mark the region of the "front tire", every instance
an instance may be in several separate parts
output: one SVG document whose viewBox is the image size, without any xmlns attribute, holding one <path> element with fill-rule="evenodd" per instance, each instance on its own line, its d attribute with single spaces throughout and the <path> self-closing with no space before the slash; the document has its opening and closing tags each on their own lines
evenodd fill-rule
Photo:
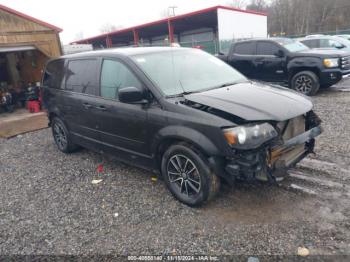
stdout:
<svg viewBox="0 0 350 262">
<path fill-rule="evenodd" d="M 66 126 L 62 120 L 57 117 L 55 117 L 52 121 L 52 132 L 54 139 L 55 142 L 59 150 L 65 153 L 70 153 L 74 151 L 79 147 L 73 143 L 70 137 L 70 134 Z"/>
<path fill-rule="evenodd" d="M 190 145 L 184 144 L 177 144 L 170 147 L 163 155 L 161 169 L 163 177 L 170 192 L 180 201 L 190 206 L 198 206 L 214 197 L 219 190 L 220 186 L 220 180 L 210 169 L 204 156 L 195 150 Z"/>
<path fill-rule="evenodd" d="M 320 88 L 320 84 L 318 76 L 314 73 L 310 71 L 303 71 L 294 75 L 291 80 L 291 88 L 303 94 L 308 96 L 312 96 L 316 94 Z"/>
</svg>

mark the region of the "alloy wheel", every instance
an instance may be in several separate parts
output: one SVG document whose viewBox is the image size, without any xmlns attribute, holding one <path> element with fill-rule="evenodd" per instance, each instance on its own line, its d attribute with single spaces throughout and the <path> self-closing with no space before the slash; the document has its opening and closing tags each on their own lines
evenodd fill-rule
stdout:
<svg viewBox="0 0 350 262">
<path fill-rule="evenodd" d="M 67 136 L 63 128 L 60 124 L 56 122 L 53 127 L 53 132 L 54 138 L 58 147 L 62 150 L 67 147 Z"/>
<path fill-rule="evenodd" d="M 308 94 L 312 91 L 313 85 L 313 81 L 309 76 L 305 75 L 300 75 L 295 81 L 295 89 L 300 92 L 304 94 Z"/>
<path fill-rule="evenodd" d="M 174 185 L 179 191 L 179 192 L 187 197 L 195 197 L 200 192 L 201 188 L 201 180 L 196 165 L 187 157 L 183 155 L 177 154 L 169 159 L 167 167 L 167 171 L 170 183 Z"/>
</svg>

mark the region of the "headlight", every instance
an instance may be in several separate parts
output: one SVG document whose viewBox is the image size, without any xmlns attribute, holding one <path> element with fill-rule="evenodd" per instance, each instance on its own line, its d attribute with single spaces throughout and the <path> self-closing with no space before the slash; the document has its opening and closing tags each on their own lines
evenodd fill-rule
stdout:
<svg viewBox="0 0 350 262">
<path fill-rule="evenodd" d="M 339 59 L 337 58 L 332 58 L 330 59 L 324 59 L 323 62 L 324 66 L 328 68 L 337 67 L 339 66 Z"/>
<path fill-rule="evenodd" d="M 259 147 L 261 145 L 265 142 L 277 136 L 277 132 L 269 123 L 260 124 L 247 126 L 240 126 L 223 130 L 225 138 L 230 145 L 237 148 L 247 149 Z"/>
</svg>

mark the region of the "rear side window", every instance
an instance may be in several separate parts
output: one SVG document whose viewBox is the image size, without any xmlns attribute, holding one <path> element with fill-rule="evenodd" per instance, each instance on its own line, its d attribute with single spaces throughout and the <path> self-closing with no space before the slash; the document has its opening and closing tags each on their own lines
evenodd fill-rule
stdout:
<svg viewBox="0 0 350 262">
<path fill-rule="evenodd" d="M 58 89 L 62 89 L 62 82 L 64 75 L 64 60 L 55 60 L 53 61 L 48 63 L 48 64 L 45 70 L 43 81 L 43 85 L 52 88 Z"/>
<path fill-rule="evenodd" d="M 320 42 L 320 47 L 323 48 L 332 48 L 343 47 L 344 45 L 337 41 L 330 39 L 321 39 Z"/>
<path fill-rule="evenodd" d="M 93 95 L 98 95 L 98 90 L 97 75 L 98 65 L 96 59 L 86 59 L 82 60 L 73 60 L 69 61 L 67 68 L 66 79 L 66 89 L 75 92 L 88 94 Z"/>
<path fill-rule="evenodd" d="M 301 42 L 310 48 L 318 48 L 320 47 L 319 42 L 319 40 L 316 39 L 312 40 L 304 40 Z"/>
<path fill-rule="evenodd" d="M 101 76 L 101 96 L 107 98 L 118 99 L 118 89 L 125 87 L 137 87 L 141 88 L 143 86 L 140 82 L 132 72 L 122 63 L 118 61 L 114 60 L 104 60 L 103 62 Z"/>
<path fill-rule="evenodd" d="M 328 48 L 332 47 L 329 40 L 327 39 L 321 39 L 319 40 L 320 44 L 320 48 Z"/>
<path fill-rule="evenodd" d="M 258 42 L 257 45 L 257 55 L 266 55 L 271 56 L 276 55 L 279 49 L 277 45 L 267 42 Z"/>
<path fill-rule="evenodd" d="M 246 42 L 242 43 L 239 43 L 235 45 L 234 52 L 235 54 L 244 55 L 254 55 L 255 53 L 255 43 L 253 42 Z"/>
</svg>

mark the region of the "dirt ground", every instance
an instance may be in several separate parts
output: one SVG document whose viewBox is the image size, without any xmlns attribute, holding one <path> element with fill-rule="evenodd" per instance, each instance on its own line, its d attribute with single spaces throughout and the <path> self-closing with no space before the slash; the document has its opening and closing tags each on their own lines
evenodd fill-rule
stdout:
<svg viewBox="0 0 350 262">
<path fill-rule="evenodd" d="M 0 255 L 22 254 L 49 255 L 118 255 L 163 254 L 191 255 L 196 254 L 219 255 L 282 255 L 295 256 L 299 247 L 306 247 L 312 255 L 318 255 L 337 260 L 339 255 L 350 255 L 350 109 L 350 94 L 344 86 L 322 91 L 313 98 L 316 113 L 323 119 L 324 132 L 319 138 L 314 155 L 307 158 L 291 171 L 289 177 L 277 185 L 239 183 L 232 188 L 226 186 L 215 200 L 200 208 L 190 208 L 176 201 L 169 193 L 161 180 L 152 181 L 152 173 L 117 162 L 111 158 L 84 150 L 66 156 L 56 149 L 49 128 L 6 140 L 0 139 Z M 97 165 L 103 163 L 104 171 L 101 176 L 96 173 Z M 101 183 L 93 185 L 92 179 L 103 179 Z"/>
</svg>

